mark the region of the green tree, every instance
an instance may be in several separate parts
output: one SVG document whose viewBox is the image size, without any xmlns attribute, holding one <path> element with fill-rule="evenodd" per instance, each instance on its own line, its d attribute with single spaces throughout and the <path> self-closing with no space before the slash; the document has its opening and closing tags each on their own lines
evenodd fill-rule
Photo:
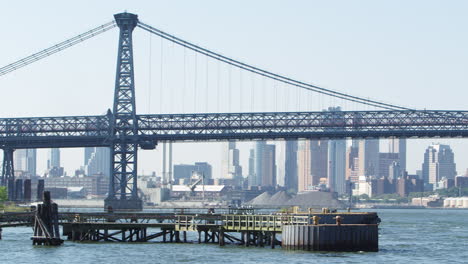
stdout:
<svg viewBox="0 0 468 264">
<path fill-rule="evenodd" d="M 6 187 L 0 187 L 0 202 L 3 202 L 7 200 L 8 198 L 7 191 Z"/>
</svg>

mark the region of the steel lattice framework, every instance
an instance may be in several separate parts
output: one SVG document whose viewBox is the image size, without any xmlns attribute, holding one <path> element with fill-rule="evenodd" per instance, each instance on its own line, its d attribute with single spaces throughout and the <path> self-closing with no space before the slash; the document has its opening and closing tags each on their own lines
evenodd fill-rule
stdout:
<svg viewBox="0 0 468 264">
<path fill-rule="evenodd" d="M 125 138 L 140 145 L 144 149 L 154 148 L 156 142 L 169 141 L 200 141 L 236 139 L 241 140 L 282 139 L 362 138 L 378 138 L 391 137 L 414 138 L 443 137 L 468 137 L 468 111 L 422 111 L 352 111 L 330 112 L 284 112 L 230 113 L 135 115 L 137 122 L 137 135 L 126 135 Z M 107 115 L 99 116 L 41 117 L 33 118 L 12 118 L 0 119 L 0 148 L 7 149 L 100 146 L 112 147 L 112 126 L 113 115 L 110 111 Z"/>
<path fill-rule="evenodd" d="M 137 193 L 137 149 L 155 149 L 157 142 L 174 141 L 248 140 L 283 139 L 363 138 L 379 138 L 392 137 L 407 138 L 448 137 L 468 137 L 468 111 L 418 111 L 335 92 L 268 72 L 210 51 L 182 40 L 138 21 L 137 15 L 126 13 L 114 15 L 115 21 L 106 24 L 0 69 L 0 75 L 5 74 L 106 31 L 116 26 L 120 29 L 113 111 L 100 116 L 36 117 L 0 119 L 0 147 L 4 152 L 4 157 L 0 185 L 9 185 L 9 193 L 14 187 L 13 153 L 15 149 L 36 148 L 85 147 L 95 146 L 111 148 L 111 164 L 109 194 L 105 205 L 118 209 L 139 209 L 143 205 Z M 337 97 L 372 105 L 385 109 L 398 109 L 387 111 L 275 112 L 255 113 L 162 114 L 158 115 L 136 115 L 132 36 L 132 32 L 136 26 L 200 53 L 239 68 L 299 87 L 314 90 Z"/>
</svg>

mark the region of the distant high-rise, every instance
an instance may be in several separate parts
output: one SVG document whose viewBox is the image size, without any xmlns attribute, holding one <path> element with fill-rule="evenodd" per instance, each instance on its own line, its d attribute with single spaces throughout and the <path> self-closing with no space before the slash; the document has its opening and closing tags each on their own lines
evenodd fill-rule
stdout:
<svg viewBox="0 0 468 264">
<path fill-rule="evenodd" d="M 84 150 L 84 166 L 86 166 L 88 162 L 91 157 L 91 156 L 95 151 L 96 148 L 94 147 L 85 147 Z"/>
<path fill-rule="evenodd" d="M 402 172 L 401 167 L 399 163 L 400 162 L 394 161 L 389 166 L 389 174 L 388 179 L 392 182 L 397 179 L 401 177 L 402 176 Z"/>
<path fill-rule="evenodd" d="M 320 179 L 322 178 L 326 179 L 328 174 L 328 140 L 301 140 L 298 144 L 297 158 L 298 170 L 298 191 L 300 192 L 311 189 L 320 183 Z"/>
<path fill-rule="evenodd" d="M 346 180 L 351 181 L 349 182 L 357 183 L 359 179 L 359 174 L 358 176 L 359 171 L 358 167 L 359 163 L 359 159 L 358 154 L 359 154 L 359 150 L 357 142 L 353 140 L 353 144 L 347 149 L 346 154 Z"/>
<path fill-rule="evenodd" d="M 239 183 L 241 182 L 242 178 L 242 168 L 240 165 L 240 156 L 239 149 L 236 148 L 236 143 L 233 141 L 228 141 L 227 146 L 223 146 L 222 172 L 221 178 L 229 179 L 233 179 Z"/>
<path fill-rule="evenodd" d="M 255 151 L 254 149 L 250 149 L 249 154 L 249 161 L 248 159 L 249 164 L 248 171 L 249 169 L 248 176 L 248 180 L 249 186 L 258 186 L 259 184 L 257 181 L 257 179 L 255 173 Z"/>
<path fill-rule="evenodd" d="M 285 168 L 286 162 L 286 141 L 277 141 L 276 143 L 275 141 L 276 149 L 276 165 L 277 163 L 276 169 L 277 167 L 276 176 L 276 181 L 278 186 L 285 186 L 285 174 L 286 166 Z"/>
<path fill-rule="evenodd" d="M 371 176 L 378 177 L 379 171 L 379 139 L 373 139 L 371 140 L 359 140 L 359 153 L 358 155 L 359 159 L 359 176 Z"/>
<path fill-rule="evenodd" d="M 346 165 L 346 140 L 330 140 L 328 143 L 328 186 L 330 190 L 339 194 L 346 194 L 346 181 L 345 177 Z"/>
<path fill-rule="evenodd" d="M 60 149 L 58 148 L 54 148 L 50 149 L 50 160 L 49 164 L 50 168 L 55 167 L 59 168 L 60 166 Z"/>
<path fill-rule="evenodd" d="M 48 177 L 59 177 L 64 175 L 64 168 L 60 166 L 60 149 L 58 148 L 52 148 L 49 153 L 49 157 L 47 165 L 47 171 Z"/>
<path fill-rule="evenodd" d="M 255 173 L 253 179 L 250 181 L 251 185 L 262 186 L 276 186 L 276 152 L 275 145 L 270 145 L 263 141 L 257 141 L 255 144 L 255 151 L 254 155 L 255 159 Z"/>
<path fill-rule="evenodd" d="M 448 179 L 454 179 L 456 175 L 456 165 L 454 161 L 454 154 L 449 145 L 433 144 L 428 147 L 424 155 L 424 162 L 422 166 L 422 171 L 424 182 L 427 183 L 434 184 L 440 181 L 444 177 Z"/>
<path fill-rule="evenodd" d="M 400 164 L 400 168 L 402 172 L 406 172 L 406 147 L 407 149 L 406 139 L 402 138 L 401 139 L 395 138 L 391 138 L 389 141 L 389 152 L 392 153 L 397 153 L 398 155 L 398 163 Z"/>
<path fill-rule="evenodd" d="M 285 155 L 285 169 L 284 174 L 285 172 L 284 181 L 284 185 L 288 190 L 292 189 L 297 192 L 298 186 L 298 168 L 297 161 L 298 141 L 296 140 L 288 140 L 284 142 L 286 146 Z"/>
<path fill-rule="evenodd" d="M 378 179 L 382 177 L 384 178 L 388 178 L 393 174 L 389 172 L 389 167 L 394 163 L 400 164 L 399 162 L 400 158 L 398 153 L 379 153 L 379 173 L 380 174 L 376 175 Z M 401 165 L 399 165 L 400 169 L 399 171 L 400 175 L 398 175 L 395 179 L 399 178 L 404 171 L 402 170 L 401 169 Z"/>
<path fill-rule="evenodd" d="M 262 186 L 273 186 L 273 187 L 277 185 L 276 172 L 277 168 L 276 167 L 276 146 L 272 144 L 267 144 L 264 149 L 262 165 L 263 167 L 262 182 Z"/>
<path fill-rule="evenodd" d="M 93 152 L 87 151 L 85 147 L 85 156 L 86 158 L 88 153 L 88 160 L 85 161 L 85 165 L 86 175 L 91 176 L 95 175 L 100 174 L 107 176 L 109 176 L 110 172 L 110 149 L 106 147 L 96 147 Z"/>
<path fill-rule="evenodd" d="M 19 149 L 14 152 L 14 169 L 16 170 L 23 171 L 31 176 L 35 176 L 37 175 L 36 171 L 36 167 L 37 153 L 36 149 Z"/>
</svg>

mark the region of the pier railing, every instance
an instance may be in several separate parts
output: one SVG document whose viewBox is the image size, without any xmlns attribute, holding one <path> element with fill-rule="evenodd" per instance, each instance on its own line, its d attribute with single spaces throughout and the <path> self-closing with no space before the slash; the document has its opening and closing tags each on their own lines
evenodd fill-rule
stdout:
<svg viewBox="0 0 468 264">
<path fill-rule="evenodd" d="M 283 215 L 223 215 L 223 229 L 231 231 L 270 231 L 281 232 L 282 226 L 285 225 L 305 225 L 309 224 L 310 216 Z"/>
</svg>

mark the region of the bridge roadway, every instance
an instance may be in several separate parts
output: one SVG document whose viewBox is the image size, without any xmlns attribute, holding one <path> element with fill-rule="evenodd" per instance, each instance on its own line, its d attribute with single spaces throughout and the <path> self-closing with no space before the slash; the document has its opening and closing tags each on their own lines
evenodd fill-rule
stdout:
<svg viewBox="0 0 468 264">
<path fill-rule="evenodd" d="M 306 138 L 310 139 L 329 138 L 382 138 L 391 137 L 414 138 L 441 137 L 468 137 L 468 111 L 447 111 L 409 110 L 407 111 L 350 111 L 328 112 L 281 112 L 235 113 L 181 114 L 137 115 L 137 123 L 138 135 L 125 138 L 129 140 L 139 143 L 141 148 L 153 148 L 157 142 L 168 141 L 202 141 L 235 139 L 244 140 L 269 139 L 289 139 Z M 6 118 L 0 119 L 0 148 L 6 149 L 72 147 L 103 146 L 110 146 L 118 136 L 113 136 L 111 122 L 114 116 L 110 112 L 106 115 L 98 116 L 39 117 L 29 118 Z"/>
</svg>

